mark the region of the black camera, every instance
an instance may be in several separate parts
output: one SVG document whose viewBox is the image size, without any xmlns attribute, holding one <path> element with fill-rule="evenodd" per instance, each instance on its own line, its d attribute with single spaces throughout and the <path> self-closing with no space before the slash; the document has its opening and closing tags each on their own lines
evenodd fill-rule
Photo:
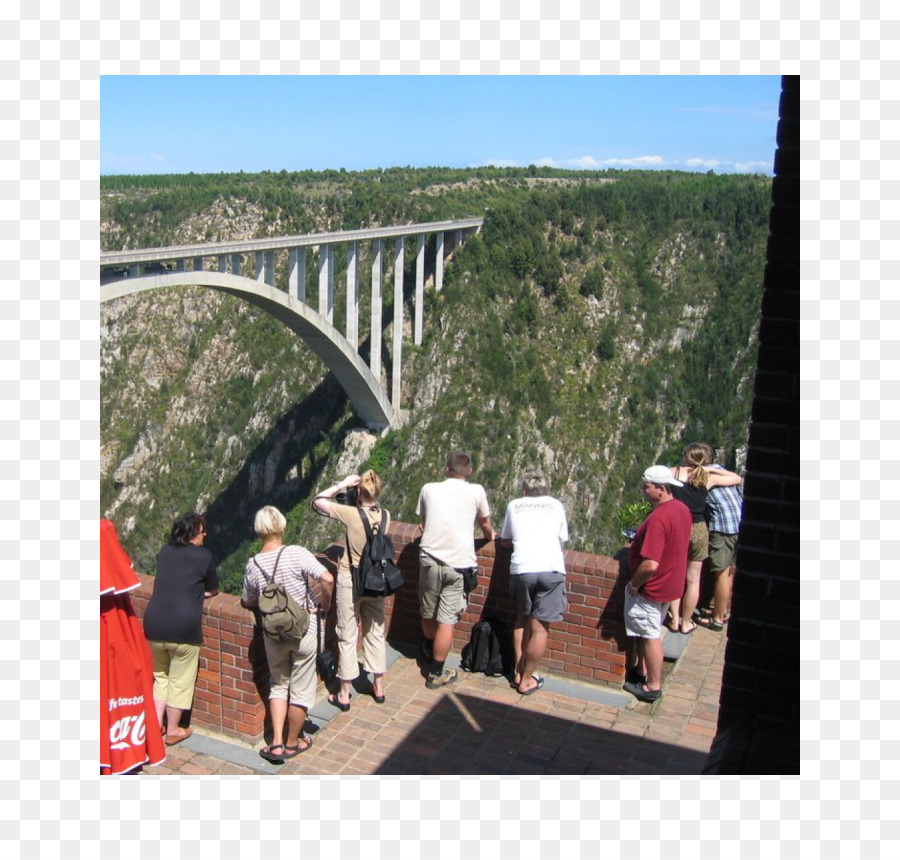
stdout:
<svg viewBox="0 0 900 860">
<path fill-rule="evenodd" d="M 338 504 L 350 506 L 356 506 L 358 495 L 358 487 L 350 487 L 335 494 L 334 501 Z"/>
</svg>

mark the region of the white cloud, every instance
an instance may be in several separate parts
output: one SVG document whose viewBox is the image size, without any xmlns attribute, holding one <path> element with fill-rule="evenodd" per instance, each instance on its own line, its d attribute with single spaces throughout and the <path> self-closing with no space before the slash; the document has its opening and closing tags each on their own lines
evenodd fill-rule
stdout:
<svg viewBox="0 0 900 860">
<path fill-rule="evenodd" d="M 606 159 L 601 163 L 604 165 L 629 166 L 636 166 L 659 165 L 663 164 L 664 160 L 660 155 L 646 155 L 632 158 L 620 159 L 618 158 Z"/>
<path fill-rule="evenodd" d="M 685 161 L 686 166 L 693 168 L 700 167 L 700 168 L 713 169 L 719 166 L 722 163 L 716 159 L 690 158 Z"/>
<path fill-rule="evenodd" d="M 748 161 L 744 162 L 736 162 L 732 165 L 735 171 L 741 173 L 761 173 L 770 174 L 773 170 L 773 162 L 759 161 Z"/>
</svg>

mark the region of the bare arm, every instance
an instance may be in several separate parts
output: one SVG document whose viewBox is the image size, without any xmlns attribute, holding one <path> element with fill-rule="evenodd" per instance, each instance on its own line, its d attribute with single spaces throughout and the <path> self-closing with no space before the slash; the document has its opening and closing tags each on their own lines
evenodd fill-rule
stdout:
<svg viewBox="0 0 900 860">
<path fill-rule="evenodd" d="M 321 512 L 327 516 L 330 512 L 331 500 L 337 493 L 345 489 L 358 486 L 360 482 L 360 475 L 346 476 L 348 477 L 317 494 L 314 500 L 314 505 L 317 511 Z"/>
<path fill-rule="evenodd" d="M 204 598 L 210 598 L 215 596 L 219 593 L 218 589 L 210 591 L 205 591 L 204 594 Z"/>
<path fill-rule="evenodd" d="M 721 469 L 707 469 L 708 480 L 706 485 L 711 488 L 714 487 L 735 486 L 742 483 L 742 478 L 735 473 Z"/>
<path fill-rule="evenodd" d="M 633 575 L 631 580 L 626 587 L 629 592 L 632 596 L 636 595 L 640 588 L 658 568 L 658 562 L 650 559 L 643 559 Z"/>
<path fill-rule="evenodd" d="M 494 540 L 497 536 L 496 532 L 493 529 L 491 523 L 490 516 L 477 518 L 477 522 L 481 529 L 483 535 L 486 540 L 490 541 Z"/>
<path fill-rule="evenodd" d="M 319 602 L 324 613 L 327 613 L 331 605 L 334 586 L 334 576 L 324 568 L 318 580 L 319 584 Z"/>
</svg>

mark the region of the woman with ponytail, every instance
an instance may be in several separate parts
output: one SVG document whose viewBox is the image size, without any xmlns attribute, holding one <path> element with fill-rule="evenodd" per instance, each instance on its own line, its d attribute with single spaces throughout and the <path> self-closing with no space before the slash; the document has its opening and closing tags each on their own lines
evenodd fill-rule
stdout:
<svg viewBox="0 0 900 860">
<path fill-rule="evenodd" d="M 709 447 L 702 443 L 691 443 L 683 449 L 682 464 L 671 468 L 672 475 L 685 485 L 681 487 L 673 487 L 673 496 L 689 508 L 692 518 L 692 525 L 687 564 L 685 589 L 683 598 L 670 603 L 671 618 L 667 626 L 671 631 L 686 634 L 692 633 L 698 627 L 691 617 L 699 602 L 700 576 L 703 564 L 708 555 L 708 529 L 704 516 L 708 492 L 713 487 L 733 486 L 741 484 L 740 475 L 724 470 L 707 468 L 710 462 Z"/>
<path fill-rule="evenodd" d="M 343 523 L 346 529 L 345 549 L 339 564 L 336 590 L 338 653 L 338 676 L 340 687 L 338 694 L 328 698 L 329 703 L 343 712 L 350 710 L 350 694 L 354 681 L 359 675 L 357 652 L 358 629 L 361 623 L 363 635 L 363 668 L 374 676 L 369 693 L 378 704 L 384 703 L 383 675 L 386 670 L 386 646 L 384 624 L 384 596 L 356 595 L 353 586 L 351 567 L 358 566 L 367 542 L 366 532 L 359 514 L 359 509 L 365 514 L 372 528 L 380 528 L 383 510 L 377 501 L 381 493 L 381 479 L 372 469 L 360 475 L 353 475 L 319 493 L 314 500 L 314 507 L 320 513 Z M 357 490 L 355 504 L 341 504 L 333 499 L 337 494 L 352 488 Z M 385 530 L 390 522 L 390 514 L 386 511 Z"/>
</svg>

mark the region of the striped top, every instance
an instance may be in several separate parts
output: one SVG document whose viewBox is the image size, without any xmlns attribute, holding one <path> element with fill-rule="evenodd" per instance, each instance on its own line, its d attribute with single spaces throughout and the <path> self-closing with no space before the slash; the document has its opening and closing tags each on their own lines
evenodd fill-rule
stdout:
<svg viewBox="0 0 900 860">
<path fill-rule="evenodd" d="M 283 584 L 288 594 L 301 606 L 314 611 L 318 604 L 315 589 L 307 590 L 307 576 L 317 581 L 327 569 L 319 562 L 313 554 L 303 547 L 295 545 L 287 545 L 282 548 L 258 554 L 248 561 L 245 570 L 242 593 L 242 600 L 251 605 L 258 603 L 259 594 L 273 574 L 276 582 Z M 281 552 L 276 571 L 275 564 L 280 551 Z M 266 573 L 265 578 L 259 568 Z"/>
</svg>

